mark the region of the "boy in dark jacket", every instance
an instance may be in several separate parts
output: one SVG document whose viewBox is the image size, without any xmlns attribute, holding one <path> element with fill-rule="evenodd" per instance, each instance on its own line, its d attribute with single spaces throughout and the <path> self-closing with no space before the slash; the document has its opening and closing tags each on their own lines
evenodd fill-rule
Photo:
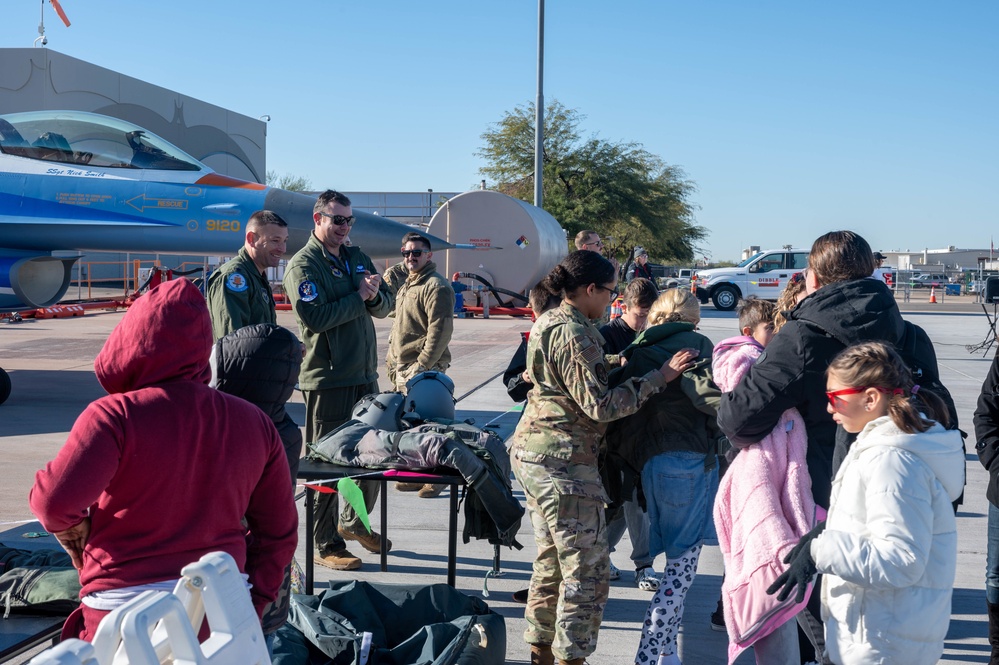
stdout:
<svg viewBox="0 0 999 665">
<path fill-rule="evenodd" d="M 632 546 L 631 558 L 635 567 L 634 582 L 638 588 L 647 591 L 656 591 L 660 583 L 653 566 L 654 558 L 649 555 L 649 519 L 647 513 L 638 502 L 636 482 L 631 473 L 621 473 L 620 483 L 622 496 L 627 498 L 607 524 L 609 546 L 612 554 L 622 538 L 627 527 Z M 629 283 L 622 295 L 622 315 L 600 328 L 600 332 L 604 339 L 604 354 L 619 355 L 633 342 L 638 334 L 645 328 L 650 309 L 658 297 L 658 292 L 653 282 L 638 276 Z M 620 571 L 610 562 L 610 580 L 620 579 Z M 617 469 L 607 468 L 604 473 L 620 473 Z"/>
<path fill-rule="evenodd" d="M 301 343 L 293 333 L 285 328 L 269 323 L 262 323 L 241 328 L 219 339 L 213 347 L 210 362 L 212 370 L 212 386 L 223 392 L 242 398 L 260 408 L 274 423 L 282 442 L 290 471 L 291 486 L 295 487 L 303 443 L 301 430 L 287 412 L 285 406 L 293 392 L 298 378 L 302 357 Z M 291 564 L 286 568 L 283 582 L 276 599 L 265 607 L 262 619 L 263 632 L 268 637 L 287 621 L 290 606 Z"/>
</svg>

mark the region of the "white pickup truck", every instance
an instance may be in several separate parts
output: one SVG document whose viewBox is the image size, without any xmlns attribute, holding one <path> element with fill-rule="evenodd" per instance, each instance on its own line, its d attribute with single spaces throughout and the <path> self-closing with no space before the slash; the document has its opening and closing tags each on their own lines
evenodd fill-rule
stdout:
<svg viewBox="0 0 999 665">
<path fill-rule="evenodd" d="M 700 270 L 696 272 L 694 283 L 695 294 L 703 305 L 710 300 L 718 310 L 729 311 L 735 308 L 739 299 L 753 296 L 769 300 L 777 300 L 790 279 L 807 267 L 809 249 L 778 249 L 761 252 L 745 260 L 735 267 Z"/>
</svg>

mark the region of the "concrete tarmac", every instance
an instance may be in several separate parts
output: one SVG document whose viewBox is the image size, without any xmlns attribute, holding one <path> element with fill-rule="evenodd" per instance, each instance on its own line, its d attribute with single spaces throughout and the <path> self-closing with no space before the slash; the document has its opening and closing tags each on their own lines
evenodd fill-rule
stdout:
<svg viewBox="0 0 999 665">
<path fill-rule="evenodd" d="M 0 408 L 0 447 L 6 468 L 0 488 L 0 531 L 33 519 L 26 500 L 35 472 L 57 453 L 73 423 L 88 403 L 104 394 L 93 374 L 93 360 L 110 331 L 124 315 L 120 312 L 92 312 L 81 318 L 25 321 L 16 325 L 0 321 L 0 365 L 10 372 L 14 393 Z M 480 427 L 490 422 L 503 437 L 511 432 L 518 416 L 498 377 L 530 325 L 528 320 L 496 317 L 456 320 L 451 348 L 459 417 L 472 417 Z M 350 549 L 365 562 L 360 571 L 338 572 L 316 566 L 317 591 L 328 580 L 359 579 L 391 583 L 441 583 L 445 580 L 448 491 L 431 500 L 395 491 L 390 483 L 388 534 L 394 545 L 386 574 L 378 571 L 377 557 L 352 544 Z M 976 459 L 973 436 L 966 442 L 968 465 L 966 500 L 958 515 L 959 553 L 951 622 L 942 663 L 986 663 L 989 655 L 984 587 L 987 475 Z M 904 317 L 924 327 L 933 338 L 943 379 L 956 400 L 962 429 L 969 431 L 979 389 L 987 373 L 995 347 L 986 355 L 965 349 L 983 341 L 990 327 L 982 309 L 963 298 L 948 297 L 946 303 L 900 302 Z M 494 547 L 478 541 L 458 545 L 457 588 L 468 594 L 484 596 L 492 608 L 506 618 L 508 663 L 528 663 L 528 650 L 522 637 L 524 631 L 523 606 L 512 602 L 510 593 L 527 585 L 535 549 L 528 519 L 524 519 L 518 539 L 525 547 L 500 551 L 500 576 L 493 576 Z M 642 620 L 652 594 L 634 587 L 628 535 L 611 557 L 623 576 L 613 583 L 596 651 L 588 660 L 593 665 L 632 665 Z M 718 547 L 704 547 L 697 578 L 688 596 L 680 638 L 680 656 L 687 665 L 726 663 L 726 634 L 710 630 L 708 618 L 719 597 L 722 569 Z M 717 312 L 711 305 L 703 307 L 700 331 L 716 342 L 737 333 L 735 314 Z M 377 322 L 380 361 L 384 359 L 391 319 Z M 305 414 L 301 396 L 296 394 L 288 409 L 301 425 Z M 304 563 L 304 507 L 298 502 L 303 516 L 297 560 Z M 297 330 L 291 313 L 280 312 L 279 324 Z M 741 665 L 755 662 L 752 653 L 743 654 L 736 662 Z M 381 532 L 377 508 L 371 518 Z M 664 561 L 660 555 L 655 564 L 660 572 Z"/>
</svg>

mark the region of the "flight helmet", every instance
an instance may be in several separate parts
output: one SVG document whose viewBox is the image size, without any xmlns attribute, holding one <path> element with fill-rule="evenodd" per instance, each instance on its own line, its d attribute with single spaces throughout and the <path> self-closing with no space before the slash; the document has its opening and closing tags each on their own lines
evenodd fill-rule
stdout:
<svg viewBox="0 0 999 665">
<path fill-rule="evenodd" d="M 402 418 L 405 396 L 400 392 L 385 392 L 366 395 L 354 405 L 351 414 L 351 418 L 365 423 L 378 429 L 390 431 L 400 431 L 408 429 L 409 425 L 404 423 Z"/>
<path fill-rule="evenodd" d="M 426 371 L 412 377 L 406 384 L 407 389 L 403 411 L 407 418 L 410 414 L 417 415 L 422 420 L 454 420 L 455 416 L 454 383 L 445 373 L 436 371 Z"/>
</svg>

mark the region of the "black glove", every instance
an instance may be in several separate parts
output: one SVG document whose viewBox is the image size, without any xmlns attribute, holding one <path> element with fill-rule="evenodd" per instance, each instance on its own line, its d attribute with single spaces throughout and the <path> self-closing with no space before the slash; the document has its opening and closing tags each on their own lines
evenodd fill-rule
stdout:
<svg viewBox="0 0 999 665">
<path fill-rule="evenodd" d="M 827 522 L 823 521 L 816 525 L 812 530 L 805 534 L 785 557 L 782 561 L 789 566 L 766 591 L 770 596 L 779 591 L 777 601 L 783 601 L 788 598 L 792 591 L 797 587 L 795 602 L 800 604 L 804 599 L 807 586 L 817 573 L 815 563 L 810 553 L 810 544 L 825 528 Z"/>
</svg>

